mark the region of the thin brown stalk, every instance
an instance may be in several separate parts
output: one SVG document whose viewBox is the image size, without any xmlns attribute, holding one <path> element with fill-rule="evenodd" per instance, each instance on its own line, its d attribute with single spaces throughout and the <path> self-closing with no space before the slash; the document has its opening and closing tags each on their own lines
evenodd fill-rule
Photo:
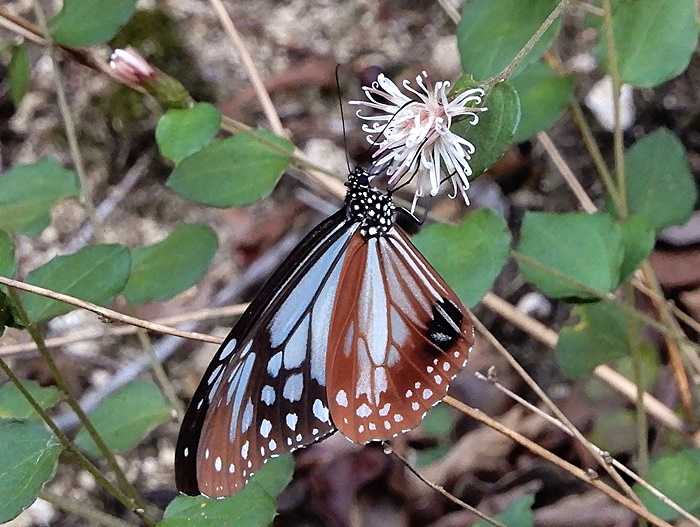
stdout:
<svg viewBox="0 0 700 527">
<path fill-rule="evenodd" d="M 80 201 L 93 227 L 94 232 L 98 232 L 98 221 L 92 201 L 92 187 L 87 175 L 82 154 L 77 137 L 77 131 L 67 98 L 64 80 L 60 65 L 56 57 L 54 44 L 47 27 L 46 16 L 39 0 L 34 0 L 33 4 L 37 20 L 47 42 L 49 55 L 53 68 L 53 75 L 59 109 L 61 114 L 65 129 L 72 160 L 80 182 Z"/>
<path fill-rule="evenodd" d="M 523 313 L 510 303 L 492 293 L 488 293 L 481 302 L 492 311 L 552 349 L 556 347 L 558 339 L 558 334 L 537 320 Z M 660 401 L 647 392 L 644 392 L 644 404 L 647 412 L 663 425 L 682 433 L 687 433 L 687 429 L 683 421 L 669 408 Z M 594 371 L 595 375 L 630 401 L 635 401 L 637 394 L 637 386 L 625 377 L 606 365 L 598 365 Z M 700 446 L 700 434 L 692 439 L 695 445 Z"/>
<path fill-rule="evenodd" d="M 220 344 L 221 339 L 209 335 L 193 332 L 181 331 L 174 328 L 142 320 L 135 317 L 129 316 L 65 294 L 57 292 L 5 277 L 0 276 L 0 284 L 6 285 L 13 288 L 26 291 L 82 308 L 97 314 L 105 318 L 136 326 L 151 331 L 168 334 L 184 338 L 217 344 Z"/>
<path fill-rule="evenodd" d="M 448 16 L 455 24 L 459 24 L 461 17 L 457 8 L 453 4 L 451 0 L 438 0 L 438 2 Z"/>
<path fill-rule="evenodd" d="M 492 333 L 488 329 L 485 325 L 472 315 L 472 319 L 478 332 L 483 335 L 498 352 L 510 365 L 557 418 L 564 423 L 569 429 L 572 435 L 580 442 L 583 447 L 587 449 L 596 460 L 600 466 L 604 468 L 623 491 L 634 501 L 640 502 L 639 498 L 624 480 L 620 476 L 613 467 L 609 465 L 596 449 L 583 435 L 577 428 L 559 408 L 536 382 L 525 370 Z"/>
<path fill-rule="evenodd" d="M 597 208 L 583 187 L 546 132 L 538 132 L 537 139 L 543 147 L 578 200 L 584 210 L 589 213 L 596 212 Z"/>
<path fill-rule="evenodd" d="M 646 489 L 665 504 L 676 511 L 696 526 L 700 527 L 700 520 L 691 514 L 647 481 L 642 478 L 626 466 L 618 461 L 609 454 L 591 443 L 591 444 L 600 454 L 605 460 Z M 484 375 L 475 371 L 475 376 L 479 379 L 492 385 L 502 393 L 516 402 L 549 422 L 567 434 L 573 437 L 572 433 L 566 425 L 554 417 L 524 399 L 499 382 L 495 376 L 489 370 L 489 375 Z"/>
<path fill-rule="evenodd" d="M 239 56 L 263 109 L 273 131 L 277 134 L 284 137 L 286 134 L 278 114 L 275 109 L 271 99 L 248 50 L 243 41 L 225 7 L 221 0 L 209 0 L 214 9 Z"/>
<path fill-rule="evenodd" d="M 621 505 L 632 511 L 640 517 L 645 519 L 654 525 L 662 527 L 671 527 L 670 524 L 659 518 L 637 503 L 621 494 L 599 479 L 592 477 L 585 471 L 564 460 L 538 444 L 515 431 L 508 428 L 479 410 L 447 395 L 443 401 L 457 410 L 508 437 L 524 447 L 532 453 L 568 472 L 578 479 L 596 488 Z"/>
<path fill-rule="evenodd" d="M 496 527 L 507 527 L 497 520 L 486 515 L 449 492 L 441 486 L 436 484 L 425 477 L 414 467 L 410 464 L 408 460 L 394 450 L 390 443 L 384 442 L 385 452 L 388 452 L 395 457 L 413 474 L 422 482 L 434 490 L 441 494 L 446 498 L 460 507 L 470 512 L 490 524 Z"/>
<path fill-rule="evenodd" d="M 133 525 L 121 519 L 86 505 L 84 500 L 79 501 L 65 496 L 60 496 L 45 490 L 40 493 L 40 497 L 57 508 L 84 519 L 88 521 L 90 525 L 106 527 L 131 527 Z"/>
<path fill-rule="evenodd" d="M 190 322 L 232 317 L 241 315 L 249 305 L 244 303 L 216 308 L 208 308 L 187 312 L 172 316 L 154 319 L 152 323 L 166 326 L 171 326 L 186 322 Z M 99 339 L 107 337 L 123 336 L 135 334 L 139 331 L 139 327 L 131 325 L 122 325 L 124 326 L 112 327 L 108 326 L 103 329 L 93 329 L 78 331 L 62 336 L 44 339 L 47 348 L 61 347 L 78 342 Z M 8 357 L 38 350 L 36 345 L 33 341 L 18 344 L 8 345 L 0 347 L 0 356 Z"/>
<path fill-rule="evenodd" d="M 142 347 L 149 357 L 151 362 L 151 366 L 155 378 L 161 391 L 177 414 L 178 421 L 181 422 L 184 416 L 184 407 L 178 397 L 175 388 L 169 378 L 157 356 L 155 355 L 152 344 L 147 332 L 142 329 L 138 329 L 137 334 Z"/>
<path fill-rule="evenodd" d="M 121 488 L 128 496 L 131 503 L 131 508 L 137 510 L 145 510 L 146 506 L 136 489 L 128 480 L 118 463 L 114 454 L 96 429 L 76 398 L 51 354 L 44 344 L 43 337 L 36 325 L 30 320 L 21 300 L 14 289 L 9 289 L 9 294 L 13 304 L 17 310 L 20 320 L 36 344 L 39 352 L 47 366 L 56 385 L 63 394 L 68 405 L 78 418 L 80 422 L 114 473 Z"/>
</svg>

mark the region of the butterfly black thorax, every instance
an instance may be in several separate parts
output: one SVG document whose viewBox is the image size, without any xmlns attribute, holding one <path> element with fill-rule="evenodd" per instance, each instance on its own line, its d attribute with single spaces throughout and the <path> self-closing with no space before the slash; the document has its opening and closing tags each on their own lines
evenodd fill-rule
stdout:
<svg viewBox="0 0 700 527">
<path fill-rule="evenodd" d="M 345 202 L 345 207 L 348 220 L 361 223 L 360 232 L 364 238 L 378 237 L 386 234 L 392 226 L 395 208 L 390 195 L 370 186 L 368 174 L 363 168 L 356 168 L 349 175 L 346 183 L 347 191 Z"/>
</svg>

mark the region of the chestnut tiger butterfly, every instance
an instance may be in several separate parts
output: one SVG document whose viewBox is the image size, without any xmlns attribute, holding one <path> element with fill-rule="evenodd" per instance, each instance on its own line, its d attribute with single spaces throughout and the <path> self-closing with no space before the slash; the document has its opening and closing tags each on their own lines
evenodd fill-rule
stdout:
<svg viewBox="0 0 700 527">
<path fill-rule="evenodd" d="M 358 167 L 349 174 L 344 207 L 313 229 L 271 276 L 223 342 L 206 371 L 184 417 L 176 448 L 176 484 L 181 493 L 225 497 L 236 493 L 267 460 L 320 440 L 337 430 L 354 443 L 387 440 L 418 425 L 427 411 L 446 396 L 450 381 L 465 367 L 475 334 L 468 313 L 457 296 L 410 241 L 406 233 L 394 223 L 395 207 L 389 194 L 370 186 L 367 171 Z"/>
</svg>

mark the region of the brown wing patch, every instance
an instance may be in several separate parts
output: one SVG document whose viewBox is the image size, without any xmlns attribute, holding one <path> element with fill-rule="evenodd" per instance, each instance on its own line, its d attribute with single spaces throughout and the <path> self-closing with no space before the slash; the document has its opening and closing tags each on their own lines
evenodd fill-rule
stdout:
<svg viewBox="0 0 700 527">
<path fill-rule="evenodd" d="M 327 369 L 327 397 L 332 417 L 338 429 L 352 441 L 361 442 L 387 439 L 417 426 L 427 410 L 445 396 L 451 381 L 465 365 L 474 339 L 471 322 L 462 303 L 400 230 L 395 227 L 386 237 L 372 238 L 366 241 L 357 234 L 350 244 L 365 244 L 363 251 L 358 251 L 354 258 L 346 260 L 339 284 L 329 338 Z"/>
</svg>

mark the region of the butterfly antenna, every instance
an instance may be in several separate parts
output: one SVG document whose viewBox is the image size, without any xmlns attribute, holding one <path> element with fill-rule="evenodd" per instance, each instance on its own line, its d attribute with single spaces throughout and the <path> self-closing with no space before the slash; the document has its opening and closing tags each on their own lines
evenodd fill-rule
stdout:
<svg viewBox="0 0 700 527">
<path fill-rule="evenodd" d="M 352 172 L 349 159 L 347 138 L 343 108 L 342 91 L 339 79 L 339 74 L 340 64 L 336 64 L 335 73 L 335 77 L 337 89 L 338 99 L 340 112 L 341 116 L 341 120 L 343 135 L 343 139 L 345 154 L 346 162 L 348 173 Z"/>
</svg>

